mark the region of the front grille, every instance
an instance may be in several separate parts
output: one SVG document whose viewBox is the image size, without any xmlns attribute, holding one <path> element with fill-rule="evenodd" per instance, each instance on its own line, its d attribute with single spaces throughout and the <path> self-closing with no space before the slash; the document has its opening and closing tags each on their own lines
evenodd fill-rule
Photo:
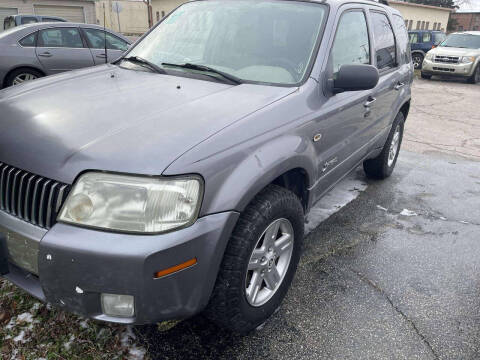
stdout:
<svg viewBox="0 0 480 360">
<path fill-rule="evenodd" d="M 436 55 L 434 59 L 435 62 L 440 63 L 444 63 L 455 64 L 459 63 L 459 57 L 455 56 L 446 56 Z"/>
<path fill-rule="evenodd" d="M 55 224 L 57 215 L 70 189 L 70 186 L 53 180 L 18 169 L 0 162 L 0 210 L 27 222 L 46 229 L 50 228 Z"/>
</svg>

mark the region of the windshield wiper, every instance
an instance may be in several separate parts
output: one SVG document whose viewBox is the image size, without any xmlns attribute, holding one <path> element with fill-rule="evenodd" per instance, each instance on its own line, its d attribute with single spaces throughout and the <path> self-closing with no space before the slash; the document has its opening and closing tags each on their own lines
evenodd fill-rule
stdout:
<svg viewBox="0 0 480 360">
<path fill-rule="evenodd" d="M 137 56 L 129 56 L 131 57 L 122 58 L 122 60 L 123 60 L 139 64 L 142 66 L 147 67 L 156 72 L 160 74 L 166 74 L 166 71 L 157 65 L 141 57 Z"/>
<path fill-rule="evenodd" d="M 214 73 L 238 85 L 243 83 L 243 81 L 239 78 L 235 76 L 216 69 L 203 65 L 194 64 L 190 63 L 181 64 L 167 63 L 162 63 L 162 66 L 167 66 L 176 67 L 194 70 L 209 72 Z"/>
</svg>

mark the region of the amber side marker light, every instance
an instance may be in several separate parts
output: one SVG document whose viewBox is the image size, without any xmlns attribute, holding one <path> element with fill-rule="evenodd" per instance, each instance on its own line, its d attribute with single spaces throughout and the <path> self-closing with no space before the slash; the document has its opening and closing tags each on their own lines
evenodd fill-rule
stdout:
<svg viewBox="0 0 480 360">
<path fill-rule="evenodd" d="M 171 267 L 157 272 L 154 274 L 154 278 L 157 279 L 180 271 L 195 265 L 197 262 L 197 258 L 193 258 L 185 262 Z"/>
</svg>

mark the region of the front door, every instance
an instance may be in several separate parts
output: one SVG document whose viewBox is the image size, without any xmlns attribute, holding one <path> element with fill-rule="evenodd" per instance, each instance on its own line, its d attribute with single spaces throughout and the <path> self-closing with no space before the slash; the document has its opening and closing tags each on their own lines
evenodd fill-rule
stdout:
<svg viewBox="0 0 480 360">
<path fill-rule="evenodd" d="M 372 124 L 374 120 L 371 116 L 371 110 L 369 104 L 372 90 L 347 92 L 336 94 L 329 93 L 327 99 L 321 110 L 325 111 L 317 121 L 316 131 L 323 137 L 315 144 L 318 162 L 318 177 L 314 191 L 314 198 L 319 198 L 361 160 L 367 150 L 366 145 L 373 135 Z M 351 8 L 344 11 L 338 21 L 335 37 L 332 44 L 326 71 L 327 82 L 332 83 L 342 65 L 355 64 L 372 64 L 370 40 L 365 11 L 361 4 L 358 8 Z"/>
<path fill-rule="evenodd" d="M 42 30 L 39 31 L 36 52 L 38 58 L 43 67 L 46 74 L 48 75 L 86 67 L 93 66 L 94 62 L 90 51 L 85 45 L 81 36 L 78 28 L 74 27 L 56 27 Z"/>
<path fill-rule="evenodd" d="M 104 64 L 106 62 L 111 62 L 122 56 L 124 52 L 128 50 L 129 44 L 125 41 L 114 35 L 99 29 L 87 28 L 83 27 L 82 29 L 84 33 L 92 53 L 95 64 L 96 65 Z M 106 61 L 105 50 L 105 45 L 107 48 L 107 61 Z"/>
</svg>

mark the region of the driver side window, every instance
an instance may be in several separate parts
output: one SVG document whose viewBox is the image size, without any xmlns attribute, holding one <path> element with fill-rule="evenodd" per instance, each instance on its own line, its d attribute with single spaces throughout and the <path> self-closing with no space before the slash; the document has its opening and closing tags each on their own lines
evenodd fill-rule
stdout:
<svg viewBox="0 0 480 360">
<path fill-rule="evenodd" d="M 331 52 L 331 62 L 333 66 L 333 74 L 335 75 L 342 65 L 351 64 L 370 64 L 370 48 L 367 25 L 365 16 L 362 11 L 349 11 L 341 15 Z"/>
</svg>

